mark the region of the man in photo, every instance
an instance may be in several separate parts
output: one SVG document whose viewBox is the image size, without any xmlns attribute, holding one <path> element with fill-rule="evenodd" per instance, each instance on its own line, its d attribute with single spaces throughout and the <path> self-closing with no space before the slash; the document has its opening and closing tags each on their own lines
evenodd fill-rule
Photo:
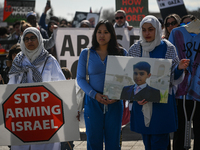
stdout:
<svg viewBox="0 0 200 150">
<path fill-rule="evenodd" d="M 120 99 L 122 99 L 134 101 L 140 101 L 144 100 L 146 101 L 155 102 L 159 103 L 160 101 L 160 90 L 150 87 L 146 82 L 147 79 L 151 76 L 150 69 L 151 67 L 149 63 L 145 62 L 138 62 L 137 64 L 133 65 L 133 79 L 135 83 L 134 85 L 127 86 L 123 87 L 123 90 L 122 90 Z"/>
</svg>

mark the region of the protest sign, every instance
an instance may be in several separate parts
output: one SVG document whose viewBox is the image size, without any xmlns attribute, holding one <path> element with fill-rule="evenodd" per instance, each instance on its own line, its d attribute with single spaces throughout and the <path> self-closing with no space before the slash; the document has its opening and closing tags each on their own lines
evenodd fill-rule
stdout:
<svg viewBox="0 0 200 150">
<path fill-rule="evenodd" d="M 126 13 L 126 19 L 129 23 L 131 25 L 135 27 L 139 27 L 139 24 L 144 17 L 148 14 L 148 0 L 116 0 L 116 11 L 119 10 L 124 10 Z"/>
<path fill-rule="evenodd" d="M 146 99 L 146 101 L 158 102 L 163 103 L 167 103 L 168 99 L 168 95 L 170 76 L 170 70 L 172 62 L 172 60 L 170 59 L 160 59 L 148 58 L 136 57 L 114 56 L 108 56 L 107 64 L 105 81 L 103 94 L 108 95 L 109 99 L 114 99 L 118 100 L 122 99 L 127 100 L 134 100 L 138 101 L 141 100 Z M 134 77 L 138 72 L 137 73 L 133 66 L 142 62 L 142 66 L 147 65 L 144 67 L 150 69 L 150 75 L 148 72 L 148 78 L 144 79 Z M 130 90 L 136 83 L 138 84 L 142 82 L 147 82 L 148 86 L 140 91 L 137 95 L 132 94 L 133 90 L 134 89 Z M 130 94 L 129 92 L 125 90 L 129 90 Z"/>
<path fill-rule="evenodd" d="M 96 25 L 99 21 L 100 14 L 98 13 L 94 13 L 80 12 L 76 12 L 73 20 L 72 25 L 74 27 L 80 27 L 80 24 L 82 20 L 88 20 L 90 22 L 91 26 L 91 27 L 95 27 Z"/>
<path fill-rule="evenodd" d="M 76 72 L 78 61 L 81 51 L 85 48 L 89 48 L 91 47 L 92 35 L 94 31 L 94 28 L 59 28 L 56 30 L 54 30 L 54 35 L 57 54 L 58 61 L 60 62 L 61 67 L 67 67 L 71 71 L 74 79 L 76 76 Z M 118 41 L 127 51 L 131 45 L 139 39 L 139 31 L 136 27 L 130 31 L 129 31 L 125 28 L 115 28 L 116 33 Z"/>
<path fill-rule="evenodd" d="M 181 17 L 188 14 L 184 4 L 183 0 L 157 0 L 158 5 L 163 19 L 164 19 L 169 15 L 174 13 L 179 15 Z"/>
<path fill-rule="evenodd" d="M 26 20 L 26 16 L 28 12 L 33 11 L 34 11 L 35 4 L 35 0 L 5 0 L 4 3 L 4 8 L 3 21 L 6 22 L 12 23 L 19 20 Z"/>
<path fill-rule="evenodd" d="M 17 145 L 45 143 L 49 143 L 65 141 L 71 141 L 79 139 L 79 123 L 76 118 L 77 112 L 77 105 L 75 95 L 74 80 L 69 80 L 65 81 L 48 82 L 36 83 L 19 84 L 9 85 L 0 85 L 0 93 L 1 95 L 0 100 L 2 107 L 0 107 L 0 145 Z"/>
</svg>

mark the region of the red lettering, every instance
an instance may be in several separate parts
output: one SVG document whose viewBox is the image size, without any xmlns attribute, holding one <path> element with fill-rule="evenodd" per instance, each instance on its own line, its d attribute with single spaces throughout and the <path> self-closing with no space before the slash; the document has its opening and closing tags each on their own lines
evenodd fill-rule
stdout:
<svg viewBox="0 0 200 150">
<path fill-rule="evenodd" d="M 127 15 L 126 18 L 126 19 L 129 23 L 132 19 L 131 15 Z"/>
<path fill-rule="evenodd" d="M 127 0 L 122 0 L 122 5 L 127 5 Z"/>
<path fill-rule="evenodd" d="M 133 21 L 140 21 L 146 16 L 142 14 L 143 15 L 134 15 L 130 16 L 132 15 L 128 15 L 127 14 L 126 19 L 128 22 Z"/>
<path fill-rule="evenodd" d="M 141 1 L 143 0 L 122 0 L 122 5 L 141 5 Z"/>
</svg>

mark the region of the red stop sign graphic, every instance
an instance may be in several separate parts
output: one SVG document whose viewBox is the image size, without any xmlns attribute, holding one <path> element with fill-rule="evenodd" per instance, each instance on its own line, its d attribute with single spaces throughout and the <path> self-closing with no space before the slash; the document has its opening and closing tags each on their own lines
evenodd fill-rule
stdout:
<svg viewBox="0 0 200 150">
<path fill-rule="evenodd" d="M 12 133 L 24 142 L 43 141 L 47 141 L 51 139 L 51 138 L 59 129 L 64 123 L 63 107 L 62 100 L 57 97 L 53 93 L 43 86 L 33 86 L 31 87 L 18 87 L 9 97 L 3 104 L 3 108 L 5 127 Z"/>
</svg>

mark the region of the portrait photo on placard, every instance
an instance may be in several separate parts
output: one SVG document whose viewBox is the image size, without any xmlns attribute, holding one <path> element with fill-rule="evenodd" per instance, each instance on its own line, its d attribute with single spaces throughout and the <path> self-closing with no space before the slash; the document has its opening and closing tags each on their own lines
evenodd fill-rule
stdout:
<svg viewBox="0 0 200 150">
<path fill-rule="evenodd" d="M 170 77 L 172 61 L 171 59 L 159 59 L 149 58 L 135 57 L 113 56 L 108 56 L 106 72 L 104 88 L 103 94 L 108 96 L 109 99 L 123 100 L 140 101 L 144 99 L 147 101 L 159 103 L 167 103 L 168 99 L 168 93 L 169 89 Z"/>
</svg>

